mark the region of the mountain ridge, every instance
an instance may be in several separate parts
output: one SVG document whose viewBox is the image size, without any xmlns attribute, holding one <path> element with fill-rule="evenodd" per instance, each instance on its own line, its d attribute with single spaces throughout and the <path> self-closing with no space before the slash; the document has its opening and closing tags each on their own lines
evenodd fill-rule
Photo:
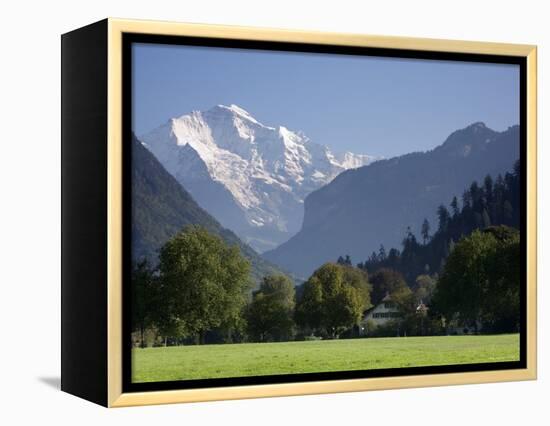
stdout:
<svg viewBox="0 0 550 426">
<path fill-rule="evenodd" d="M 311 192 L 327 183 L 344 170 L 368 164 L 376 159 L 372 156 L 347 152 L 333 154 L 328 147 L 314 143 L 301 132 L 295 132 L 283 126 L 272 127 L 263 124 L 241 107 L 233 104 L 229 106 L 218 105 L 204 112 L 196 111 L 173 118 L 140 138 L 163 165 L 191 194 L 203 208 L 209 212 L 224 226 L 231 229 L 245 241 L 260 251 L 277 246 L 300 229 L 303 216 L 303 199 Z"/>
<path fill-rule="evenodd" d="M 340 254 L 348 254 L 357 259 L 364 259 L 382 244 L 388 247 L 398 246 L 408 226 L 418 234 L 418 227 L 425 216 L 433 223 L 435 219 L 434 211 L 439 204 L 448 202 L 448 198 L 460 194 L 470 181 L 482 179 L 486 174 L 496 175 L 510 170 L 519 156 L 519 126 L 512 126 L 502 132 L 497 132 L 478 122 L 450 134 L 442 145 L 425 152 L 416 152 L 378 161 L 366 166 L 343 172 L 328 184 L 308 195 L 304 203 L 304 221 L 300 231 L 280 246 L 263 254 L 264 258 L 302 277 L 307 276 L 324 261 L 334 261 Z"/>
</svg>

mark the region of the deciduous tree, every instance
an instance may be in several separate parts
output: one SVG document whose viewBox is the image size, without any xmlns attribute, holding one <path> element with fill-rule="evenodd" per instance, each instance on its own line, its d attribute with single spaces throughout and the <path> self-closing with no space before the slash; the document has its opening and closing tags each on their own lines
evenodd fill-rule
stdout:
<svg viewBox="0 0 550 426">
<path fill-rule="evenodd" d="M 179 334 L 197 336 L 200 343 L 204 343 L 206 331 L 238 321 L 250 287 L 249 276 L 250 264 L 241 254 L 237 247 L 226 245 L 221 238 L 210 233 L 200 226 L 188 226 L 165 244 L 160 251 L 159 262 L 159 270 L 165 310 L 162 321 L 165 328 Z"/>
<path fill-rule="evenodd" d="M 388 268 L 382 268 L 370 275 L 369 280 L 372 286 L 372 291 L 371 298 L 374 305 L 378 304 L 388 293 L 392 294 L 401 289 L 408 288 L 405 280 L 402 275 L 398 272 Z"/>
<path fill-rule="evenodd" d="M 296 311 L 296 318 L 299 324 L 314 330 L 322 329 L 329 336 L 333 338 L 338 336 L 344 330 L 351 327 L 359 322 L 363 312 L 370 304 L 370 287 L 367 281 L 368 277 L 366 273 L 350 266 L 328 263 L 318 268 L 305 284 L 302 297 L 298 303 Z"/>
<path fill-rule="evenodd" d="M 433 300 L 434 309 L 447 318 L 458 318 L 461 322 L 475 327 L 479 324 L 492 331 L 516 331 L 519 321 L 520 261 L 519 232 L 506 226 L 490 227 L 483 231 L 476 230 L 469 236 L 459 241 L 447 260 L 435 292 Z"/>
<path fill-rule="evenodd" d="M 295 290 L 294 285 L 286 275 L 272 275 L 264 278 L 259 290 L 253 293 L 252 300 L 247 309 L 246 315 L 249 335 L 255 340 L 262 342 L 267 341 L 280 341 L 289 340 L 292 336 L 294 329 L 294 323 L 293 316 L 295 304 Z"/>
</svg>

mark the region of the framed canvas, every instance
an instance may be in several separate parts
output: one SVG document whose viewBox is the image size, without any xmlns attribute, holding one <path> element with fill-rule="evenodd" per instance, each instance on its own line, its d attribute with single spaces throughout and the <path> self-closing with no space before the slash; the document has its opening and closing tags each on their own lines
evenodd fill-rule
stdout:
<svg viewBox="0 0 550 426">
<path fill-rule="evenodd" d="M 325 33 L 113 19 L 107 19 L 62 35 L 62 390 L 106 406 L 121 406 L 536 379 L 536 46 L 525 45 Z"/>
</svg>

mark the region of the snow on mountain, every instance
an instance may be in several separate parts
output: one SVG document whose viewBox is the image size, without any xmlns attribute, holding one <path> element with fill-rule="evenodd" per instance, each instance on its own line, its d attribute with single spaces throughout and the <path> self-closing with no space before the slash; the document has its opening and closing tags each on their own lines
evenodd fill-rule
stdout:
<svg viewBox="0 0 550 426">
<path fill-rule="evenodd" d="M 234 231 L 245 241 L 260 252 L 273 248 L 287 240 L 300 229 L 303 216 L 303 201 L 309 193 L 328 183 L 344 170 L 363 166 L 375 160 L 373 156 L 350 153 L 332 153 L 328 147 L 311 142 L 303 133 L 292 131 L 282 126 L 270 127 L 259 122 L 248 112 L 235 105 L 218 105 L 205 112 L 196 111 L 173 119 L 139 138 L 173 176 L 190 192 L 200 205 L 220 221 L 222 225 Z"/>
</svg>

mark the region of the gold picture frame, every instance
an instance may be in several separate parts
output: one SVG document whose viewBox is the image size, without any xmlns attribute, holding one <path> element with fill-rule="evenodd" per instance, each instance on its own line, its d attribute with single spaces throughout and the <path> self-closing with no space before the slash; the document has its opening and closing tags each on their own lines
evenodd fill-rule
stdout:
<svg viewBox="0 0 550 426">
<path fill-rule="evenodd" d="M 105 35 L 106 57 L 106 174 L 106 254 L 105 275 L 107 280 L 105 297 L 106 331 L 106 377 L 104 382 L 106 398 L 96 402 L 111 407 L 283 396 L 466 384 L 537 379 L 536 309 L 537 253 L 537 155 L 536 147 L 537 117 L 537 46 L 513 44 L 332 33 L 215 25 L 190 24 L 120 19 L 110 18 L 102 22 L 100 32 Z M 526 353 L 526 368 L 517 369 L 383 377 L 307 382 L 301 382 L 208 388 L 128 392 L 123 392 L 123 335 L 122 312 L 123 217 L 122 212 L 124 187 L 122 171 L 123 159 L 123 38 L 123 34 L 141 34 L 294 43 L 305 43 L 319 45 L 365 47 L 421 51 L 513 56 L 526 59 L 527 184 L 527 222 Z M 65 390 L 92 400 L 71 381 L 66 381 Z M 66 331 L 65 341 L 71 343 L 71 331 Z M 74 367 L 63 376 L 74 375 L 78 368 Z M 77 29 L 66 36 L 67 40 L 78 33 Z M 70 312 L 64 320 L 71 321 Z M 67 295 L 66 304 L 72 300 Z M 71 285 L 67 276 L 67 287 Z"/>
</svg>

